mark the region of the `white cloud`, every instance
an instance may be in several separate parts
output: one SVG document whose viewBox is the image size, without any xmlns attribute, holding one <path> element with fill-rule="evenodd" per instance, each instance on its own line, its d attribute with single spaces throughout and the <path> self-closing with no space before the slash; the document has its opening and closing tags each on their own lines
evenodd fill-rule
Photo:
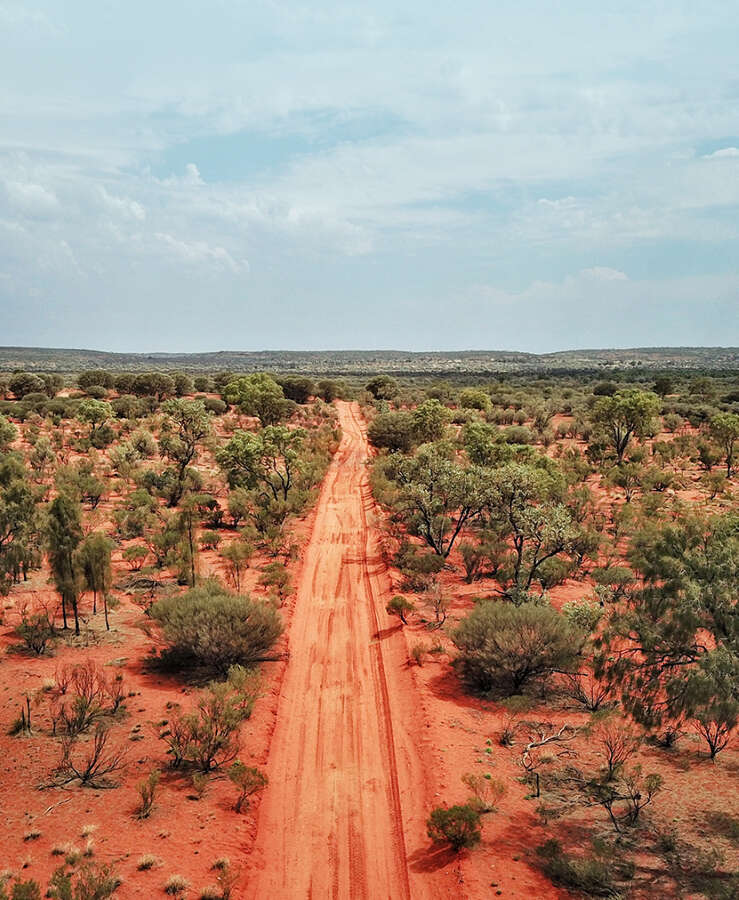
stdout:
<svg viewBox="0 0 739 900">
<path fill-rule="evenodd" d="M 597 266 L 580 270 L 580 276 L 598 281 L 628 281 L 628 276 L 623 272 L 609 267 Z"/>
<path fill-rule="evenodd" d="M 717 150 L 702 157 L 705 159 L 714 159 L 735 158 L 739 157 L 739 148 L 733 146 Z"/>
<path fill-rule="evenodd" d="M 193 264 L 207 263 L 222 268 L 226 268 L 237 274 L 241 272 L 248 271 L 249 265 L 246 260 L 235 260 L 227 250 L 220 246 L 213 247 L 202 241 L 189 241 L 181 240 L 169 234 L 157 232 L 153 236 L 172 256 L 182 261 Z"/>
</svg>

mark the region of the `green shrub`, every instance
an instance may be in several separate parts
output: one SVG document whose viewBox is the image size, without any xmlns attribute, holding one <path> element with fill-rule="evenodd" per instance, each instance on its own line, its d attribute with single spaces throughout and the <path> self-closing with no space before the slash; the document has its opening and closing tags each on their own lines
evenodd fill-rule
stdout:
<svg viewBox="0 0 739 900">
<path fill-rule="evenodd" d="M 551 607 L 527 602 L 517 606 L 500 601 L 487 600 L 477 604 L 470 614 L 462 620 L 452 636 L 460 652 L 457 663 L 467 684 L 477 690 L 487 692 L 496 689 L 508 695 L 517 694 L 533 681 L 545 679 L 556 670 L 565 670 L 575 663 L 583 635 Z"/>
<path fill-rule="evenodd" d="M 433 810 L 427 821 L 427 834 L 433 841 L 441 843 L 447 842 L 457 852 L 464 848 L 470 848 L 476 845 L 481 840 L 481 814 L 477 805 L 468 803 L 449 807 L 438 807 Z"/>
<path fill-rule="evenodd" d="M 151 616 L 161 627 L 165 638 L 170 645 L 169 651 L 165 651 L 165 658 L 179 666 L 192 662 L 212 668 L 225 675 L 230 667 L 237 664 L 250 666 L 261 660 L 280 635 L 282 626 L 279 616 L 271 605 L 254 601 L 250 597 L 231 594 L 216 579 L 210 579 L 182 595 L 162 598 L 151 607 Z"/>
</svg>

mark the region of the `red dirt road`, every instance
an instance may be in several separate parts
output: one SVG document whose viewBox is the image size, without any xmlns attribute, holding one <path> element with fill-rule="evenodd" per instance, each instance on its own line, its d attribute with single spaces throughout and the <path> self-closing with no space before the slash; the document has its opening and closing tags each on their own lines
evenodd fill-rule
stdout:
<svg viewBox="0 0 739 900">
<path fill-rule="evenodd" d="M 405 664 L 407 653 L 404 639 L 383 610 L 388 584 L 372 522 L 373 503 L 366 473 L 368 447 L 357 404 L 338 403 L 343 440 L 327 474 L 320 497 L 312 536 L 305 553 L 289 635 L 290 657 L 283 681 L 267 770 L 271 782 L 260 802 L 257 835 L 246 896 L 257 898 L 436 898 L 448 895 L 432 872 L 413 872 L 408 856 L 417 857 L 428 844 L 423 825 L 427 807 L 420 727 L 413 699 L 413 684 Z"/>
</svg>

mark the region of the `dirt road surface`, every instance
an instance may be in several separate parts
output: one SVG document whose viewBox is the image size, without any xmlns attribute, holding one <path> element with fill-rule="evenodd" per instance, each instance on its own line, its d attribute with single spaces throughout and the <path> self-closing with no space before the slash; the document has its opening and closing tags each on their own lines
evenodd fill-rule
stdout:
<svg viewBox="0 0 739 900">
<path fill-rule="evenodd" d="M 252 898 L 343 898 L 394 898 L 439 898 L 448 894 L 429 871 L 414 871 L 412 860 L 421 856 L 428 845 L 423 823 L 428 810 L 426 780 L 422 760 L 421 724 L 417 718 L 404 638 L 384 610 L 388 584 L 372 520 L 374 509 L 366 469 L 368 447 L 358 406 L 344 402 L 337 404 L 343 438 L 322 487 L 313 531 L 301 572 L 289 637 L 290 659 L 284 676 L 267 770 L 270 782 L 260 804 L 256 843 L 245 894 Z"/>
</svg>

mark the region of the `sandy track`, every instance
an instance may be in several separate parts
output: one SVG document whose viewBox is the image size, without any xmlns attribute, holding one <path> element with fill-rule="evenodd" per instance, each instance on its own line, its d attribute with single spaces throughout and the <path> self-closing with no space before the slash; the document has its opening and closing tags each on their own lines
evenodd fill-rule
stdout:
<svg viewBox="0 0 739 900">
<path fill-rule="evenodd" d="M 366 474 L 367 442 L 356 404 L 338 403 L 343 439 L 322 486 L 312 537 L 306 549 L 289 636 L 290 657 L 284 678 L 267 770 L 271 782 L 260 803 L 257 836 L 246 896 L 257 898 L 405 898 L 441 895 L 429 884 L 429 873 L 413 875 L 408 863 L 409 843 L 420 849 L 426 798 L 418 728 L 413 707 L 412 682 L 404 668 L 405 643 L 384 612 L 385 575 L 375 532 L 368 520 L 373 505 Z"/>
</svg>

